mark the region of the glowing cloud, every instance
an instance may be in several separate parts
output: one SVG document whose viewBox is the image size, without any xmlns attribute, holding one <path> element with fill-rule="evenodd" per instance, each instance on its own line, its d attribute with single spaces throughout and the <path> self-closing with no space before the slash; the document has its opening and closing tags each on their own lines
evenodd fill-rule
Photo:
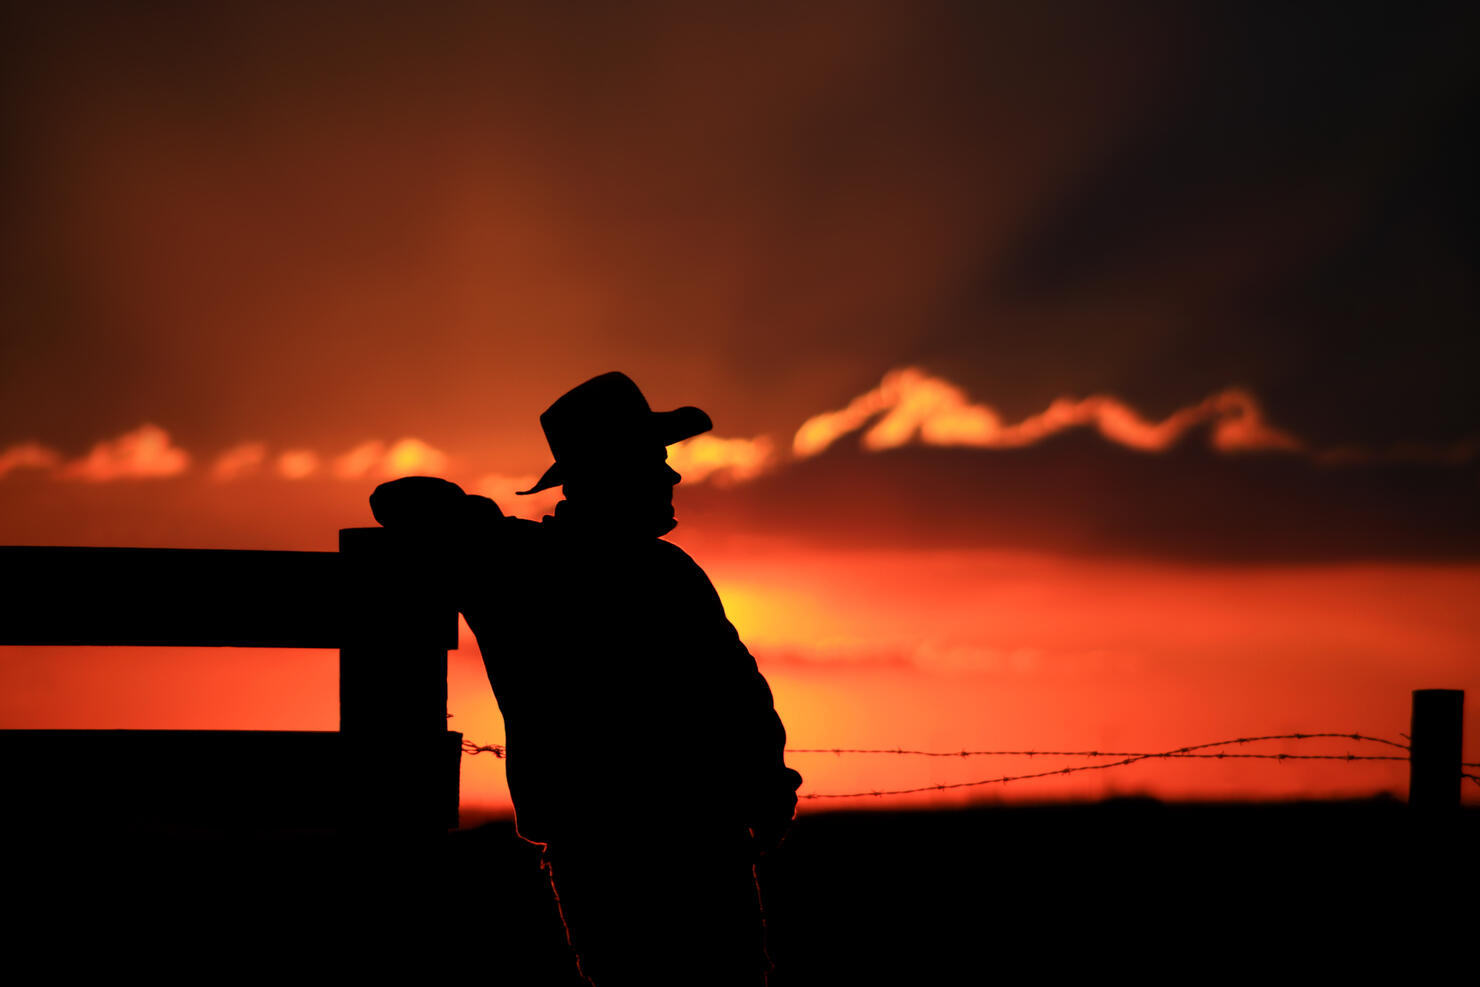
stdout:
<svg viewBox="0 0 1480 987">
<path fill-rule="evenodd" d="M 333 474 L 343 479 L 355 479 L 371 474 L 390 477 L 412 474 L 436 474 L 445 470 L 448 462 L 447 454 L 418 439 L 409 437 L 401 439 L 389 446 L 379 440 L 369 440 L 336 457 L 332 465 Z"/>
<path fill-rule="evenodd" d="M 901 368 L 886 374 L 878 387 L 856 398 L 844 408 L 811 417 L 796 432 L 792 450 L 797 457 L 814 456 L 842 436 L 872 423 L 861 439 L 864 447 L 874 451 L 898 447 L 916 440 L 928 445 L 1009 448 L 1027 446 L 1068 428 L 1094 426 L 1107 440 L 1150 453 L 1170 448 L 1191 428 L 1209 424 L 1213 446 L 1223 452 L 1278 450 L 1293 451 L 1303 447 L 1297 438 L 1268 424 L 1256 399 L 1246 391 L 1230 388 L 1177 411 L 1161 421 L 1150 421 L 1116 397 L 1105 395 L 1057 399 L 1044 411 L 1013 424 L 1004 423 L 999 413 L 987 404 L 972 403 L 958 386 L 914 368 Z"/>
<path fill-rule="evenodd" d="M 370 440 L 355 447 L 335 458 L 331 467 L 334 475 L 342 479 L 352 479 L 362 477 L 378 466 L 385 456 L 385 443 L 379 440 Z"/>
<path fill-rule="evenodd" d="M 408 437 L 400 439 L 391 446 L 383 459 L 382 468 L 386 475 L 396 476 L 414 473 L 438 473 L 446 468 L 448 460 L 446 454 L 418 439 Z"/>
<path fill-rule="evenodd" d="M 228 449 L 217 456 L 211 470 L 211 478 L 221 481 L 229 481 L 256 472 L 266 460 L 267 452 L 265 442 L 246 442 Z"/>
<path fill-rule="evenodd" d="M 13 445 L 0 453 L 0 478 L 17 469 L 49 469 L 55 467 L 60 460 L 59 454 L 54 450 L 32 441 Z"/>
<path fill-rule="evenodd" d="M 133 431 L 95 445 L 89 454 L 62 467 L 59 472 L 60 476 L 94 482 L 105 482 L 122 479 L 156 478 L 173 476 L 185 472 L 189 464 L 189 456 L 182 450 L 172 445 L 169 434 L 163 429 L 151 424 L 145 424 Z"/>
<path fill-rule="evenodd" d="M 285 478 L 292 480 L 302 479 L 312 474 L 318 470 L 320 463 L 319 455 L 312 450 L 304 449 L 284 451 L 277 458 L 276 465 L 278 473 Z"/>
<path fill-rule="evenodd" d="M 695 483 L 709 481 L 722 485 L 751 479 L 763 472 L 773 464 L 773 447 L 770 438 L 766 436 L 751 438 L 724 438 L 705 434 L 694 437 L 668 447 L 668 464 L 683 476 L 685 482 Z"/>
</svg>

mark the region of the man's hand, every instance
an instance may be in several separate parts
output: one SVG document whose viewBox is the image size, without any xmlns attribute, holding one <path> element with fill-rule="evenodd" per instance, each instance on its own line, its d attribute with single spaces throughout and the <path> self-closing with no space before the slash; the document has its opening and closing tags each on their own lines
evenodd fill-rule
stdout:
<svg viewBox="0 0 1480 987">
<path fill-rule="evenodd" d="M 491 499 L 485 496 L 468 494 L 465 498 L 459 516 L 463 522 L 476 525 L 492 523 L 501 520 L 505 517 L 498 505 Z"/>
<path fill-rule="evenodd" d="M 375 520 L 385 527 L 404 530 L 433 529 L 454 524 L 461 513 L 467 496 L 459 486 L 443 479 L 424 476 L 410 476 L 380 484 L 371 495 L 370 504 Z"/>
<path fill-rule="evenodd" d="M 791 818 L 773 820 L 752 825 L 751 830 L 758 855 L 764 855 L 773 851 L 781 845 L 794 822 Z"/>
<path fill-rule="evenodd" d="M 798 802 L 796 791 L 802 781 L 800 773 L 786 767 L 781 786 L 768 792 L 757 807 L 755 818 L 750 827 L 759 853 L 764 854 L 773 850 L 782 843 L 792 824 Z"/>
</svg>

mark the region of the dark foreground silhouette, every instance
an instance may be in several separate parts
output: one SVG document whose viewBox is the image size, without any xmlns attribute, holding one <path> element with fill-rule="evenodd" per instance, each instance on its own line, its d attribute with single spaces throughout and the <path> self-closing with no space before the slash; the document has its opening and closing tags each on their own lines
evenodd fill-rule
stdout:
<svg viewBox="0 0 1480 987">
<path fill-rule="evenodd" d="M 729 621 L 709 579 L 689 555 L 661 538 L 675 526 L 672 491 L 680 476 L 666 464 L 666 446 L 710 429 L 709 417 L 694 407 L 654 413 L 632 380 L 615 372 L 589 380 L 560 398 L 540 418 L 556 462 L 527 493 L 561 485 L 566 498 L 540 523 L 504 516 L 497 504 L 433 477 L 406 477 L 378 487 L 371 500 L 377 521 L 429 546 L 449 592 L 477 638 L 505 724 L 508 781 L 521 837 L 546 846 L 543 860 L 583 974 L 597 984 L 761 984 L 769 967 L 754 866 L 759 855 L 778 845 L 793 817 L 800 776 L 782 763 L 786 736 L 766 682 Z"/>
<path fill-rule="evenodd" d="M 775 986 L 1097 982 L 1133 977 L 1139 983 L 1426 983 L 1466 978 L 1472 970 L 1480 809 L 1467 809 L 1448 831 L 1418 823 L 1398 800 L 1303 804 L 1166 804 L 1136 799 L 1094 804 L 990 807 L 965 811 L 802 814 L 785 843 L 760 861 Z M 209 983 L 249 976 L 287 983 L 303 980 L 578 987 L 580 982 L 538 862 L 540 854 L 504 821 L 449 834 L 431 846 L 399 851 L 335 834 L 229 828 L 230 819 L 203 820 L 191 829 L 127 829 L 106 805 L 74 828 L 5 839 L 7 963 L 58 980 L 144 977 L 151 983 Z M 680 871 L 646 854 L 633 858 L 627 878 L 667 891 L 667 906 L 643 924 L 643 942 L 660 951 L 670 943 L 669 923 L 685 908 Z M 681 806 L 671 806 L 675 826 L 685 819 Z"/>
</svg>

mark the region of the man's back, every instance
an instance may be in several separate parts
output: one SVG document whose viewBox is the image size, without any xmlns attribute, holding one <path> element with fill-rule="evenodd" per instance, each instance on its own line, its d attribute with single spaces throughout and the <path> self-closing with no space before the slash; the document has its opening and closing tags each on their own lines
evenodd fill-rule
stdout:
<svg viewBox="0 0 1480 987">
<path fill-rule="evenodd" d="M 403 503 L 399 512 L 383 510 L 391 524 L 424 524 L 442 543 L 452 591 L 477 640 L 505 723 L 508 780 L 522 837 L 548 843 L 552 835 L 605 828 L 638 831 L 661 828 L 672 814 L 750 829 L 789 811 L 798 777 L 781 762 L 785 736 L 767 684 L 727 618 L 708 576 L 682 549 L 657 537 L 614 537 L 585 523 L 567 501 L 551 517 L 535 522 L 450 505 L 423 492 L 421 505 Z M 397 493 L 394 483 L 381 487 L 382 504 Z M 440 524 L 425 516 L 442 511 Z"/>
</svg>

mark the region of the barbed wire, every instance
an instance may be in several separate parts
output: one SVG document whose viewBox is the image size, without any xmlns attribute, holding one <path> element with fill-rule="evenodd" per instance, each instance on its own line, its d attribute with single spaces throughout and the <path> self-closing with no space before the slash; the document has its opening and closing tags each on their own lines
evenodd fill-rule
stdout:
<svg viewBox="0 0 1480 987">
<path fill-rule="evenodd" d="M 1137 758 L 1166 756 L 1217 747 L 1271 740 L 1293 739 L 1336 738 L 1379 743 L 1407 751 L 1409 746 L 1397 742 L 1356 733 L 1321 732 L 1317 733 L 1298 733 L 1245 737 L 1186 746 L 1162 753 L 1088 750 L 1075 751 L 1033 750 L 986 750 L 930 751 L 900 748 L 886 749 L 843 748 L 787 748 L 785 754 L 853 754 L 898 755 L 932 757 L 1037 756 L 1104 757 L 1132 757 Z"/>
<path fill-rule="evenodd" d="M 1264 754 L 1228 753 L 1199 754 L 1192 752 L 1207 748 L 1264 739 L 1312 739 L 1318 737 L 1340 737 L 1374 741 L 1407 750 L 1406 746 L 1395 742 L 1353 734 L 1291 734 L 1239 739 L 1184 747 L 1157 753 L 1127 753 L 1120 760 L 1106 763 L 1070 766 L 1040 772 L 954 783 L 946 783 L 902 789 L 865 791 L 845 793 L 807 793 L 798 795 L 798 799 L 822 799 L 874 797 L 900 795 L 974 787 L 1120 767 L 1148 759 L 1199 758 L 1252 758 L 1277 760 L 1408 761 L 1408 756 L 1392 755 L 1315 754 L 1311 755 L 1279 753 Z M 1069 756 L 1106 756 L 1099 752 L 1070 752 Z M 1019 753 L 1029 756 L 1045 756 L 1047 752 L 999 752 L 1004 754 Z M 892 751 L 878 751 L 882 753 L 896 753 Z"/>
<path fill-rule="evenodd" d="M 506 748 L 502 745 L 480 745 L 465 738 L 461 742 L 461 752 L 471 755 L 476 755 L 482 753 L 492 753 L 496 758 L 501 759 L 506 758 Z M 451 712 L 444 714 L 448 720 L 455 717 Z"/>
<path fill-rule="evenodd" d="M 938 752 L 899 748 L 888 749 L 834 748 L 786 748 L 785 754 L 864 754 L 907 755 L 931 757 L 1012 756 L 1071 756 L 1128 758 L 1179 757 L 1275 759 L 1406 760 L 1406 757 L 1392 756 L 1263 754 L 1196 754 L 1192 752 L 1215 747 L 1280 739 L 1340 738 L 1381 743 L 1405 750 L 1407 746 L 1391 741 L 1355 733 L 1295 733 L 1238 738 L 1182 747 L 1168 752 L 1083 751 L 1021 750 Z M 480 745 L 464 738 L 461 749 L 467 754 L 492 753 L 499 759 L 507 756 L 504 745 Z"/>
<path fill-rule="evenodd" d="M 479 745 L 465 738 L 462 742 L 462 751 L 467 754 L 474 755 L 482 753 L 492 753 L 496 758 L 503 759 L 506 755 L 506 748 L 502 745 Z"/>
<path fill-rule="evenodd" d="M 1219 759 L 1378 761 L 1408 761 L 1407 755 L 1314 754 L 1229 752 L 1199 753 L 1212 748 L 1275 740 L 1301 740 L 1332 738 L 1378 743 L 1406 751 L 1411 747 L 1394 741 L 1355 733 L 1319 732 L 1253 736 L 1184 746 L 1161 752 L 999 750 L 969 750 L 941 752 L 901 748 L 786 748 L 787 754 L 849 754 L 948 757 L 1020 756 L 1111 757 L 1120 759 L 1109 763 L 1067 766 L 1050 770 L 962 782 L 937 784 L 900 789 L 834 793 L 801 793 L 797 798 L 811 800 L 892 796 L 975 787 L 1121 767 L 1149 759 Z M 462 752 L 472 755 L 490 753 L 502 760 L 508 755 L 504 745 L 482 745 L 464 738 Z M 1461 777 L 1480 785 L 1480 775 L 1463 772 Z M 1464 767 L 1480 767 L 1478 763 L 1462 762 Z"/>
</svg>

